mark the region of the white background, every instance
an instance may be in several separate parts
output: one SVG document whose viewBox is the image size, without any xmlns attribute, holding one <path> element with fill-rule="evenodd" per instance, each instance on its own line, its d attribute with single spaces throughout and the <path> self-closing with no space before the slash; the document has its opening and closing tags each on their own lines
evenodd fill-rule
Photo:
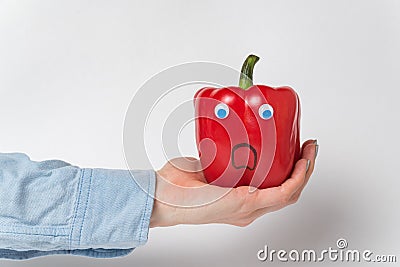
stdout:
<svg viewBox="0 0 400 267">
<path fill-rule="evenodd" d="M 148 78 L 165 68 L 179 63 L 202 60 L 216 62 L 239 68 L 245 56 L 251 52 L 263 57 L 256 67 L 255 82 L 273 85 L 292 85 L 300 95 L 302 103 L 302 138 L 318 138 L 320 149 L 316 171 L 298 203 L 281 211 L 266 215 L 245 229 L 222 225 L 182 226 L 151 230 L 148 243 L 127 257 L 114 260 L 99 260 L 68 256 L 53 256 L 25 262 L 0 261 L 1 267 L 30 266 L 264 266 L 272 264 L 258 261 L 255 253 L 266 245 L 274 249 L 309 249 L 322 250 L 334 245 L 338 237 L 346 238 L 351 249 L 369 249 L 378 254 L 394 254 L 400 257 L 399 174 L 399 123 L 400 1 L 217 1 L 71 1 L 0 1 L 0 152 L 18 151 L 26 153 L 35 160 L 61 159 L 82 167 L 126 168 L 122 146 L 123 119 L 134 93 Z"/>
</svg>

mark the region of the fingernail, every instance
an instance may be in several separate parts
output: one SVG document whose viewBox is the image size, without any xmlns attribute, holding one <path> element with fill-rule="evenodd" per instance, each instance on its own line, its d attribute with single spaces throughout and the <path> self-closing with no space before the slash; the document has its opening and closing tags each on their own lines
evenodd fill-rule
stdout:
<svg viewBox="0 0 400 267">
<path fill-rule="evenodd" d="M 313 144 L 317 145 L 318 143 L 317 139 L 315 139 L 313 143 Z"/>
<path fill-rule="evenodd" d="M 310 160 L 307 160 L 306 171 L 307 172 L 308 172 L 310 165 Z"/>
<path fill-rule="evenodd" d="M 315 159 L 317 157 L 318 153 L 319 145 L 316 145 L 315 148 Z"/>
</svg>

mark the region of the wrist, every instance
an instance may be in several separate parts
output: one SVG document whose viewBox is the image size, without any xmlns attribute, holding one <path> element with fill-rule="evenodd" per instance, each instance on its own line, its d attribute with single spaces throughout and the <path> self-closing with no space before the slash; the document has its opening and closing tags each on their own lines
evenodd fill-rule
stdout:
<svg viewBox="0 0 400 267">
<path fill-rule="evenodd" d="M 154 200 L 153 209 L 152 214 L 150 220 L 150 228 L 159 227 L 171 226 L 175 225 L 180 224 L 179 215 L 179 208 L 169 204 L 165 202 L 169 194 L 168 191 L 171 191 L 171 187 L 174 187 L 174 185 L 166 181 L 162 178 L 162 174 L 160 172 L 156 172 L 156 182 Z"/>
</svg>

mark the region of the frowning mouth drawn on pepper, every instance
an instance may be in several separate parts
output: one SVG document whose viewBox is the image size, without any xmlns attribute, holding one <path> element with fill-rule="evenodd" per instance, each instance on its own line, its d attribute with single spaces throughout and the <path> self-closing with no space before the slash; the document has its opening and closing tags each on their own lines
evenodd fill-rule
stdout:
<svg viewBox="0 0 400 267">
<path fill-rule="evenodd" d="M 252 171 L 255 170 L 257 162 L 257 151 L 254 147 L 247 143 L 241 143 L 236 145 L 232 148 L 231 155 L 231 160 L 232 166 L 236 169 L 243 169 L 245 168 Z M 240 165 L 238 165 L 235 159 L 235 155 L 240 152 L 237 151 L 241 148 L 248 148 L 252 154 L 253 155 L 252 159 L 253 158 L 252 164 L 249 166 L 249 164 L 248 163 Z M 249 159 L 251 159 L 251 153 L 249 156 Z"/>
</svg>

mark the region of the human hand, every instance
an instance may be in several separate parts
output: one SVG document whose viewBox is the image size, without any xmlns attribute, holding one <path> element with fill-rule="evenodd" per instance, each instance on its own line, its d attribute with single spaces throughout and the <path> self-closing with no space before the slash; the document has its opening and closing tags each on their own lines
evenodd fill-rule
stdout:
<svg viewBox="0 0 400 267">
<path fill-rule="evenodd" d="M 308 140 L 303 144 L 301 159 L 297 162 L 291 175 L 281 186 L 264 189 L 259 189 L 248 186 L 243 186 L 235 188 L 224 188 L 208 184 L 200 170 L 200 162 L 193 158 L 176 158 L 167 163 L 157 174 L 156 187 L 153 211 L 150 222 L 150 227 L 170 226 L 180 224 L 197 224 L 220 223 L 241 226 L 247 226 L 260 216 L 283 208 L 288 205 L 297 202 L 314 169 L 318 146 L 315 140 Z"/>
</svg>

